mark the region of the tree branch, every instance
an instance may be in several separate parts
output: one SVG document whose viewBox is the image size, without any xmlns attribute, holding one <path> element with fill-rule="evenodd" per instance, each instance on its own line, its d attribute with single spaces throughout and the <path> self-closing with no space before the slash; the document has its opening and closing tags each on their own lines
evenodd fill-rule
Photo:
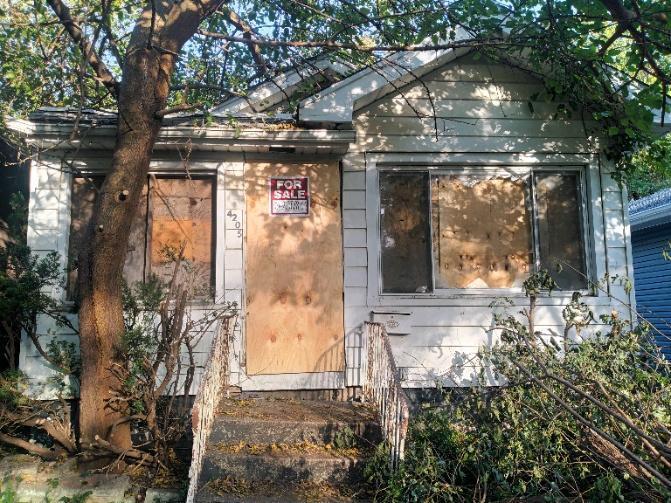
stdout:
<svg viewBox="0 0 671 503">
<path fill-rule="evenodd" d="M 671 79 L 661 67 L 649 50 L 649 40 L 642 28 L 637 29 L 634 21 L 640 21 L 640 12 L 635 12 L 626 8 L 620 0 L 601 0 L 601 2 L 608 11 L 618 23 L 618 28 L 621 32 L 628 31 L 632 37 L 640 46 L 643 58 L 647 61 L 655 75 L 663 82 L 667 83 L 671 82 Z"/>
<path fill-rule="evenodd" d="M 175 113 L 193 110 L 194 109 L 201 108 L 204 106 L 203 103 L 199 103 L 191 104 L 186 103 L 161 110 L 156 112 L 155 116 L 160 119 L 168 115 Z"/>
<path fill-rule="evenodd" d="M 102 12 L 101 25 L 103 30 L 111 52 L 120 68 L 123 68 L 123 57 L 113 33 L 111 25 L 110 15 L 111 1 L 109 0 L 103 1 L 102 8 Z"/>
<path fill-rule="evenodd" d="M 268 69 L 268 66 L 265 59 L 261 53 L 260 44 L 256 43 L 253 37 L 254 32 L 251 26 L 236 13 L 236 12 L 229 8 L 226 8 L 226 14 L 227 20 L 235 27 L 242 31 L 243 35 L 242 37 L 246 42 L 253 58 L 256 64 L 259 68 L 261 72 L 266 73 Z"/>
<path fill-rule="evenodd" d="M 97 436 L 96 436 L 92 445 L 93 446 L 110 452 L 119 456 L 121 459 L 126 458 L 130 458 L 137 461 L 140 464 L 155 464 L 158 462 L 156 458 L 150 454 L 144 452 L 133 448 L 126 449 L 117 446 Z"/>
<path fill-rule="evenodd" d="M 74 42 L 78 45 L 84 56 L 87 62 L 93 69 L 99 81 L 108 88 L 115 98 L 118 98 L 119 85 L 116 80 L 103 61 L 98 56 L 91 43 L 85 36 L 78 24 L 72 18 L 69 8 L 60 0 L 46 0 Z"/>
<path fill-rule="evenodd" d="M 32 418 L 22 422 L 23 425 L 29 427 L 33 427 L 41 429 L 51 437 L 55 441 L 64 447 L 68 452 L 72 453 L 76 451 L 76 444 L 70 435 L 68 428 L 59 428 L 52 420 L 45 418 Z"/>
<path fill-rule="evenodd" d="M 416 45 L 364 45 L 340 43 L 328 40 L 322 41 L 294 41 L 251 39 L 226 35 L 214 32 L 203 30 L 199 30 L 199 34 L 205 36 L 237 43 L 241 43 L 252 45 L 274 47 L 319 48 L 337 50 L 350 50 L 362 52 L 388 52 L 409 51 L 420 52 L 482 46 L 491 46 L 495 47 L 500 46 L 513 45 L 520 46 L 520 43 L 513 43 L 509 40 L 502 39 L 492 39 L 484 40 L 472 39 L 450 43 L 440 44 Z"/>
<path fill-rule="evenodd" d="M 34 444 L 30 442 L 0 432 L 0 442 L 20 448 L 32 454 L 34 454 L 46 460 L 56 460 L 60 458 L 60 452 L 49 449 L 38 444 Z"/>
</svg>

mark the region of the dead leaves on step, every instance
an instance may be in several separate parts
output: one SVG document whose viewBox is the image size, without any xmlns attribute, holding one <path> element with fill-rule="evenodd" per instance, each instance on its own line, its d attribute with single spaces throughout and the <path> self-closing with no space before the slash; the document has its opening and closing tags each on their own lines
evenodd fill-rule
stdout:
<svg viewBox="0 0 671 503">
<path fill-rule="evenodd" d="M 235 496 L 239 498 L 259 496 L 271 497 L 283 494 L 292 494 L 306 502 L 322 502 L 326 501 L 337 502 L 347 502 L 356 501 L 357 490 L 342 486 L 337 486 L 324 482 L 302 481 L 280 487 L 270 484 L 265 484 L 261 487 L 246 480 L 229 477 L 225 477 L 208 482 L 207 488 L 219 496 Z"/>
<path fill-rule="evenodd" d="M 325 444 L 321 444 L 310 442 L 261 444 L 253 444 L 242 442 L 237 443 L 220 443 L 215 445 L 215 449 L 222 453 L 241 453 L 253 455 L 275 455 L 279 456 L 290 455 L 298 456 L 303 455 L 316 455 L 323 454 L 335 456 L 343 456 L 353 458 L 360 457 L 363 453 L 361 448 L 357 447 L 346 447 L 348 448 L 337 447 L 330 443 Z"/>
</svg>

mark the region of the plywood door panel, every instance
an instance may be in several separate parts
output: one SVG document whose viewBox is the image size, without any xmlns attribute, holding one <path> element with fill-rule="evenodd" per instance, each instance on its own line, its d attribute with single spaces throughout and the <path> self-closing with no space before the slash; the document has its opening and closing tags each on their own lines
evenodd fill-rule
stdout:
<svg viewBox="0 0 671 503">
<path fill-rule="evenodd" d="M 248 375 L 337 371 L 344 371 L 342 230 L 340 207 L 340 180 L 338 163 L 319 164 L 288 164 L 250 163 L 245 166 L 245 180 L 247 220 L 245 267 L 246 271 L 246 353 L 247 371 Z M 268 181 L 271 176 L 309 176 L 311 196 L 309 217 L 269 215 Z"/>
</svg>

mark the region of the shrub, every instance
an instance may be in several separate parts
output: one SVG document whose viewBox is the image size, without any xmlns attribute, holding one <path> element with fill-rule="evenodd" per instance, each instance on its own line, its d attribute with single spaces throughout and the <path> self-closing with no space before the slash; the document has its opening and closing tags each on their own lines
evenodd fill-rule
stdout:
<svg viewBox="0 0 671 503">
<path fill-rule="evenodd" d="M 600 319 L 609 328 L 577 344 L 569 344 L 556 335 L 542 334 L 533 329 L 533 308 L 522 311 L 524 322 L 508 314 L 496 316 L 501 342 L 480 352 L 483 368 L 489 368 L 502 385 L 485 387 L 484 370 L 478 386 L 446 393 L 444 404 L 425 411 L 411 421 L 410 441 L 405 460 L 394 474 L 389 473 L 383 456 L 369 468 L 369 477 L 378 483 L 380 499 L 390 501 L 508 501 L 542 498 L 547 501 L 581 500 L 596 501 L 664 501 L 671 497 L 671 378 L 668 365 L 651 341 L 648 327 L 644 322 L 631 331 L 615 312 Z M 567 325 L 587 326 L 593 317 L 577 294 L 564 311 Z M 539 290 L 527 284 L 532 307 Z"/>
<path fill-rule="evenodd" d="M 14 194 L 11 201 L 13 212 L 9 220 L 10 234 L 16 238 L 6 242 L 4 247 L 0 247 L 0 338 L 10 370 L 14 368 L 18 356 L 19 338 L 22 331 L 31 339 L 40 354 L 57 369 L 66 375 L 75 372 L 78 366 L 77 362 L 63 361 L 61 352 L 67 352 L 67 348 L 60 348 L 58 343 L 54 342 L 51 347 L 43 347 L 37 334 L 37 315 L 46 315 L 52 317 L 58 325 L 69 325 L 69 321 L 62 311 L 59 304 L 49 293 L 51 289 L 60 287 L 63 282 L 63 272 L 58 255 L 55 251 L 42 256 L 34 254 L 25 242 L 25 216 L 27 212 L 27 206 L 21 194 Z"/>
<path fill-rule="evenodd" d="M 110 369 L 122 384 L 119 395 L 111 398 L 110 406 L 123 414 L 126 421 L 133 421 L 138 431 L 145 434 L 140 445 L 122 454 L 143 464 L 151 464 L 155 466 L 172 464 L 174 444 L 188 432 L 190 425 L 190 403 L 187 397 L 195 391 L 192 386 L 197 365 L 196 356 L 196 347 L 200 340 L 224 318 L 232 316 L 236 310 L 233 304 L 215 305 L 200 305 L 197 317 L 190 308 L 188 299 L 192 296 L 192 281 L 177 273 L 185 268 L 181 254 L 174 260 L 175 270 L 171 281 L 167 284 L 152 274 L 146 281 L 123 287 L 123 300 L 125 328 L 118 363 Z M 109 448 L 103 441 L 96 447 Z"/>
</svg>

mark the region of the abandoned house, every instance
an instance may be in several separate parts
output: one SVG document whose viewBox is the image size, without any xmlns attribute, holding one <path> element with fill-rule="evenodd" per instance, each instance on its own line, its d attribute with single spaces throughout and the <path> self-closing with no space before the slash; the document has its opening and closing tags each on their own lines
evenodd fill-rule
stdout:
<svg viewBox="0 0 671 503">
<path fill-rule="evenodd" d="M 365 321 L 385 324 L 403 388 L 444 386 L 467 386 L 479 378 L 478 348 L 494 341 L 492 302 L 503 296 L 511 300 L 513 311 L 527 303 L 521 284 L 533 270 L 551 269 L 560 289 L 539 299 L 536 323 L 543 331 L 563 333 L 562 308 L 573 291 L 580 291 L 596 316 L 616 310 L 626 316 L 634 295 L 618 283 L 595 289 L 594 283 L 605 275 L 632 276 L 632 264 L 626 195 L 611 176 L 612 164 L 601 152 L 599 124 L 569 113 L 561 97 L 549 96 L 540 78 L 503 60 L 488 59 L 466 49 L 399 53 L 378 68 L 355 71 L 343 63 L 322 60 L 302 74 L 294 70 L 254 89 L 247 98 L 232 98 L 211 111 L 212 122 L 194 114 L 168 117 L 157 141 L 151 171 L 128 249 L 125 278 L 130 282 L 168 273 L 160 250 L 186 241 L 185 254 L 196 270 L 200 294 L 191 301 L 194 314 L 206 304 L 236 302 L 240 312 L 230 349 L 230 384 L 248 392 L 283 390 L 342 390 L 361 386 Z M 76 114 L 64 109 L 41 109 L 27 121 L 15 120 L 10 125 L 42 152 L 31 167 L 28 244 L 37 252 L 57 251 L 70 271 L 66 286 L 52 292 L 68 307 L 74 297 L 77 253 L 96 193 L 86 178 L 98 183 L 108 166 L 115 137 L 116 114 L 86 111 L 77 120 L 83 132 L 76 141 L 70 138 Z M 27 340 L 21 346 L 20 366 L 36 384 L 46 381 L 51 372 Z M 77 338 L 45 319 L 39 332 L 45 337 Z M 204 366 L 212 338 L 205 336 L 197 347 L 198 366 Z M 317 91 L 306 96 L 306 82 Z"/>
</svg>

